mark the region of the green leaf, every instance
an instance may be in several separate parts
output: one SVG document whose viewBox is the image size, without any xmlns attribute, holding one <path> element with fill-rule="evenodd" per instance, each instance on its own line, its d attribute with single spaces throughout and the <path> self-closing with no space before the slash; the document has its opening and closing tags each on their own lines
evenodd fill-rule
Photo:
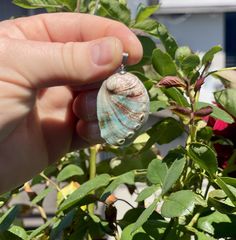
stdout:
<svg viewBox="0 0 236 240">
<path fill-rule="evenodd" d="M 53 189 L 54 188 L 51 187 L 47 188 L 41 191 L 31 202 L 33 204 L 37 204 L 43 200 L 48 194 L 48 193 L 52 191 Z"/>
<path fill-rule="evenodd" d="M 222 189 L 229 198 L 234 205 L 236 206 L 236 188 L 232 187 L 233 186 L 227 185 L 224 181 L 224 180 L 219 177 L 216 177 L 216 182 L 218 186 Z"/>
<path fill-rule="evenodd" d="M 196 104 L 196 108 L 199 109 L 203 107 L 210 106 L 212 107 L 213 111 L 210 115 L 215 118 L 218 119 L 222 120 L 223 121 L 229 123 L 233 123 L 234 121 L 233 117 L 225 111 L 214 105 L 207 103 L 203 102 L 199 102 Z"/>
<path fill-rule="evenodd" d="M 134 240 L 137 235 L 141 233 L 145 234 L 145 237 L 141 240 L 150 240 L 150 238 L 145 238 L 149 236 L 145 233 L 145 230 L 141 227 L 139 228 L 135 231 L 133 231 L 134 226 L 135 224 L 133 223 L 129 225 L 124 228 L 121 235 L 121 239 L 119 240 Z M 136 239 L 138 240 L 137 237 Z"/>
<path fill-rule="evenodd" d="M 132 223 L 135 223 L 144 210 L 146 209 L 141 207 L 142 208 L 133 208 L 127 211 L 124 216 L 122 220 L 119 221 L 119 224 L 122 229 L 126 226 Z M 160 220 L 164 220 L 164 219 L 160 214 L 155 211 L 154 211 L 149 218 L 149 222 L 150 221 L 156 220 L 154 221 Z"/>
<path fill-rule="evenodd" d="M 228 177 L 221 177 L 221 181 L 222 180 L 227 184 L 232 186 L 236 188 L 236 178 Z"/>
<path fill-rule="evenodd" d="M 165 199 L 161 209 L 161 212 L 162 216 L 170 218 L 174 217 L 178 217 L 187 215 L 191 214 L 194 208 L 195 204 L 195 195 L 192 191 L 188 190 L 183 190 L 173 193 L 171 193 L 169 197 L 166 199 Z"/>
<path fill-rule="evenodd" d="M 152 137 L 155 133 L 156 137 L 156 142 L 161 145 L 162 144 L 166 144 L 170 142 L 178 137 L 182 134 L 184 130 L 182 125 L 176 119 L 169 117 L 168 117 L 157 123 L 152 129 L 153 130 L 148 131 L 148 134 Z"/>
<path fill-rule="evenodd" d="M 73 11 L 72 12 L 76 10 L 76 6 L 77 4 L 76 0 L 59 0 L 59 2 L 63 3 L 63 5 L 67 7 L 69 11 Z"/>
<path fill-rule="evenodd" d="M 138 202 L 143 201 L 150 196 L 156 192 L 160 187 L 159 185 L 151 185 L 153 186 L 149 186 L 145 188 L 139 193 L 137 198 L 136 201 Z"/>
<path fill-rule="evenodd" d="M 141 3 L 139 6 L 138 12 L 135 19 L 136 22 L 140 22 L 146 20 L 148 18 L 158 10 L 159 6 L 160 5 L 153 5 L 147 6 Z"/>
<path fill-rule="evenodd" d="M 232 89 L 234 88 L 230 89 L 226 89 L 219 91 L 215 92 L 214 94 L 216 102 L 222 106 L 223 106 L 224 109 L 235 117 L 236 117 L 236 89 Z"/>
<path fill-rule="evenodd" d="M 21 238 L 16 235 L 15 234 L 10 232 L 11 231 L 3 231 L 5 232 L 0 232 L 0 239 L 3 240 L 21 240 Z M 28 238 L 25 240 L 30 240 Z"/>
<path fill-rule="evenodd" d="M 188 101 L 180 91 L 180 90 L 174 87 L 170 88 L 163 88 L 162 90 L 167 96 L 173 100 L 179 105 L 185 107 L 189 107 L 189 105 Z"/>
<path fill-rule="evenodd" d="M 203 141 L 202 140 L 207 142 L 210 141 L 213 135 L 213 131 L 212 127 L 211 127 L 205 126 L 207 127 L 201 128 L 197 131 L 197 141 L 199 142 Z"/>
<path fill-rule="evenodd" d="M 134 232 L 138 229 L 145 223 L 156 208 L 157 204 L 157 200 L 154 200 L 154 201 L 149 207 L 144 210 L 135 223 L 133 227 L 132 232 Z"/>
<path fill-rule="evenodd" d="M 63 230 L 70 226 L 72 222 L 75 215 L 75 211 L 73 208 L 73 210 L 69 212 L 69 213 L 62 217 L 62 219 L 58 219 L 58 220 L 52 227 L 52 229 L 50 233 L 50 239 L 58 239 L 60 237 L 60 233 L 64 231 Z"/>
<path fill-rule="evenodd" d="M 217 170 L 217 161 L 215 152 L 208 146 L 204 144 L 200 143 L 191 143 L 188 150 L 189 155 L 199 166 L 205 170 L 212 176 L 213 176 L 216 174 Z"/>
<path fill-rule="evenodd" d="M 147 151 L 140 152 L 137 154 L 132 154 L 128 152 L 123 152 L 122 156 L 120 156 L 122 150 L 118 149 L 114 152 L 118 157 L 113 159 L 111 163 L 110 160 L 104 161 L 103 161 L 97 165 L 97 171 L 98 173 L 102 173 L 106 172 L 115 176 L 117 176 L 127 172 L 128 171 L 140 169 L 147 169 L 149 163 L 155 158 L 155 154 L 149 149 L 147 149 Z M 114 163 L 112 170 L 110 165 Z M 134 151 L 137 151 L 136 147 Z"/>
<path fill-rule="evenodd" d="M 219 46 L 215 46 L 213 47 L 205 53 L 202 59 L 202 64 L 205 65 L 211 62 L 212 62 L 213 59 L 215 54 L 221 51 L 222 51 L 222 47 L 218 45 Z"/>
<path fill-rule="evenodd" d="M 222 213 L 232 213 L 236 212 L 236 207 L 231 206 L 221 201 L 217 200 L 214 198 L 209 197 L 208 200 L 208 205 L 213 207 L 217 210 Z"/>
<path fill-rule="evenodd" d="M 210 191 L 208 195 L 208 197 L 214 198 L 217 199 L 225 199 L 227 196 L 223 190 L 219 189 L 215 189 L 215 190 Z"/>
<path fill-rule="evenodd" d="M 74 3 L 74 2 L 67 0 L 59 1 L 61 0 L 13 0 L 12 2 L 18 6 L 22 7 L 23 8 L 31 9 L 44 8 L 52 8 L 63 9 L 69 11 L 73 11 Z"/>
<path fill-rule="evenodd" d="M 182 64 L 181 63 L 181 68 L 186 72 L 188 73 L 194 70 L 200 63 L 200 59 L 197 55 L 193 54 L 190 55 L 184 58 Z"/>
<path fill-rule="evenodd" d="M 128 184 L 133 185 L 134 183 L 135 174 L 134 171 L 130 171 L 130 172 L 125 173 L 119 176 L 109 184 L 109 185 L 104 191 L 101 197 L 102 200 L 105 200 L 108 196 L 114 192 L 116 188 L 122 184 Z"/>
<path fill-rule="evenodd" d="M 166 109 L 168 105 L 167 106 L 167 102 L 163 101 L 150 101 L 150 112 L 153 113 L 157 112 L 159 110 Z"/>
<path fill-rule="evenodd" d="M 50 226 L 54 221 L 53 217 L 52 219 L 51 219 L 39 227 L 32 231 L 30 235 L 29 234 L 29 239 L 34 239 L 34 237 L 36 237 L 38 235 Z"/>
<path fill-rule="evenodd" d="M 182 63 L 184 59 L 191 55 L 192 54 L 192 50 L 187 46 L 180 46 L 182 47 L 178 47 L 176 50 L 175 55 L 175 59 L 176 59 L 178 63 Z"/>
<path fill-rule="evenodd" d="M 111 178 L 110 175 L 106 174 L 102 174 L 95 177 L 95 178 L 88 181 L 84 183 L 76 190 L 63 202 L 58 211 L 59 212 L 65 210 L 74 205 L 80 200 L 84 197 L 90 192 L 102 187 L 107 186 L 110 181 Z"/>
<path fill-rule="evenodd" d="M 203 232 L 201 232 L 196 229 L 192 227 L 188 227 L 187 225 L 187 229 L 192 232 L 196 234 L 194 235 L 196 235 L 198 240 L 214 240 L 216 239 L 212 237 L 207 234 L 206 234 Z"/>
<path fill-rule="evenodd" d="M 177 146 L 177 148 L 172 149 L 171 148 L 163 159 L 162 161 L 166 163 L 168 167 L 170 167 L 176 159 L 180 159 L 184 157 L 186 155 L 186 151 L 184 147 L 180 146 Z"/>
<path fill-rule="evenodd" d="M 163 185 L 165 177 L 166 177 L 167 171 L 168 169 L 166 163 L 159 159 L 154 159 L 149 165 L 147 171 L 147 177 L 150 182 L 154 184 L 159 184 Z"/>
<path fill-rule="evenodd" d="M 20 211 L 20 205 L 16 205 L 14 206 L 13 206 L 4 213 L 0 218 L 0 232 L 2 232 L 8 229 L 15 219 L 19 213 Z"/>
<path fill-rule="evenodd" d="M 207 205 L 207 201 L 200 195 L 195 193 L 195 205 L 199 205 L 205 207 L 209 206 Z"/>
<path fill-rule="evenodd" d="M 178 46 L 175 40 L 169 33 L 166 27 L 162 24 L 158 24 L 157 33 L 157 35 L 161 41 L 166 50 L 166 52 L 173 58 L 171 59 L 175 59 L 175 53 L 178 47 Z"/>
<path fill-rule="evenodd" d="M 159 218 L 152 218 L 152 215 L 151 215 L 148 221 L 145 222 L 142 227 L 139 228 L 135 231 L 133 231 L 133 228 L 135 223 L 132 223 L 128 225 L 123 229 L 121 237 L 121 240 L 157 240 L 161 239 L 162 236 L 165 231 L 166 227 L 167 227 L 168 223 L 162 219 L 162 220 Z M 177 238 L 173 238 L 171 239 L 175 239 Z"/>
<path fill-rule="evenodd" d="M 152 34 L 155 33 L 158 26 L 158 22 L 157 24 L 156 20 L 152 19 L 146 19 L 146 20 L 139 22 L 138 22 L 131 26 L 131 28 L 135 30 L 136 35 L 141 35 L 141 32 L 138 31 L 141 30 L 148 33 L 148 34 Z"/>
<path fill-rule="evenodd" d="M 131 20 L 131 15 L 130 11 L 127 7 L 126 5 L 120 3 L 116 0 L 101 0 L 99 1 L 100 5 L 100 10 L 99 8 L 98 13 L 102 16 L 106 17 L 122 22 L 128 26 Z"/>
<path fill-rule="evenodd" d="M 12 225 L 8 231 L 19 237 L 20 239 L 24 240 L 28 240 L 28 235 L 24 228 L 23 228 L 19 226 L 13 225 L 13 227 Z"/>
<path fill-rule="evenodd" d="M 164 77 L 165 76 L 174 76 L 177 74 L 177 70 L 175 64 L 171 58 L 171 57 L 169 54 L 164 52 L 159 49 L 155 49 L 153 52 L 152 60 L 152 64 L 157 73 Z"/>
<path fill-rule="evenodd" d="M 186 163 L 186 161 L 185 157 L 181 157 L 183 158 L 177 158 L 172 164 L 168 170 L 165 178 L 164 181 L 162 189 L 162 195 L 169 191 L 169 190 L 172 186 L 179 178 L 183 170 Z"/>
<path fill-rule="evenodd" d="M 61 182 L 66 180 L 71 177 L 76 176 L 80 176 L 84 174 L 83 170 L 78 166 L 73 164 L 69 164 L 60 171 L 57 177 L 57 181 Z"/>
<path fill-rule="evenodd" d="M 206 232 L 212 235 L 216 238 L 218 238 L 216 239 L 228 237 L 226 238 L 232 239 L 229 237 L 235 237 L 236 235 L 236 216 L 232 214 L 229 215 L 220 213 L 221 212 L 216 211 L 212 212 L 210 210 L 207 214 L 207 212 L 201 216 L 200 217 L 197 223 L 197 228 Z"/>
<path fill-rule="evenodd" d="M 150 137 L 146 144 L 142 149 L 141 152 L 143 152 L 149 149 L 153 144 L 157 143 L 161 145 L 161 144 L 165 144 L 170 142 L 177 138 L 177 137 L 181 136 L 184 130 L 183 126 L 175 119 L 170 117 L 169 117 L 162 120 L 153 126 L 152 129 L 147 131 L 147 132 Z"/>
<path fill-rule="evenodd" d="M 138 38 L 140 41 L 142 45 L 143 49 L 143 57 L 139 63 L 138 64 L 138 65 L 142 65 L 151 64 L 152 53 L 155 48 L 156 48 L 156 44 L 155 43 L 151 38 L 144 36 L 138 36 Z"/>
</svg>

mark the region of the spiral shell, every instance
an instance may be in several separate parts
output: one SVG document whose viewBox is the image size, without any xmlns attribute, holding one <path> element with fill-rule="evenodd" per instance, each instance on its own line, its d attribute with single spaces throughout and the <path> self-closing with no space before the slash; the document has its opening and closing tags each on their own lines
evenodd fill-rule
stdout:
<svg viewBox="0 0 236 240">
<path fill-rule="evenodd" d="M 117 73 L 111 76 L 106 80 L 103 83 L 98 93 L 97 100 L 97 113 L 101 136 L 108 144 L 115 145 L 121 145 L 130 143 L 137 135 L 140 129 L 147 120 L 149 112 L 149 97 L 147 91 L 141 81 L 134 75 L 130 73 L 127 72 L 123 73 Z"/>
</svg>

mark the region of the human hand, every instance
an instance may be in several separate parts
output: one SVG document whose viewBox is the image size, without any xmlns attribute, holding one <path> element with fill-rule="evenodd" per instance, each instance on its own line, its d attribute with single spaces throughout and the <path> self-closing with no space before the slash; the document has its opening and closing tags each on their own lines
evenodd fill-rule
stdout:
<svg viewBox="0 0 236 240">
<path fill-rule="evenodd" d="M 99 139 L 99 131 L 96 120 L 96 91 L 84 91 L 79 94 L 72 89 L 85 89 L 86 85 L 100 81 L 112 74 L 121 63 L 123 51 L 129 53 L 129 64 L 137 63 L 142 55 L 142 47 L 134 34 L 121 23 L 99 17 L 84 14 L 70 13 L 59 13 L 55 14 L 43 14 L 30 17 L 4 21 L 0 23 L 0 111 L 1 115 L 0 122 L 0 161 L 1 165 L 0 172 L 1 179 L 0 192 L 6 191 L 26 181 L 42 170 L 49 164 L 57 160 L 73 148 L 77 148 L 96 143 Z"/>
</svg>

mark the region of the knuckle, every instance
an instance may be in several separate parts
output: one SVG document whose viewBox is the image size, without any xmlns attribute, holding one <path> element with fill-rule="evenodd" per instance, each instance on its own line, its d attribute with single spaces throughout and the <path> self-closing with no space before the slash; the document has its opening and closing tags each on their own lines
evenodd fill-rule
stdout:
<svg viewBox="0 0 236 240">
<path fill-rule="evenodd" d="M 67 42 L 67 43 L 62 44 L 61 50 L 62 68 L 65 74 L 66 77 L 67 75 L 67 78 L 75 78 L 76 72 L 76 65 L 74 57 L 74 53 L 75 43 L 71 42 Z"/>
</svg>

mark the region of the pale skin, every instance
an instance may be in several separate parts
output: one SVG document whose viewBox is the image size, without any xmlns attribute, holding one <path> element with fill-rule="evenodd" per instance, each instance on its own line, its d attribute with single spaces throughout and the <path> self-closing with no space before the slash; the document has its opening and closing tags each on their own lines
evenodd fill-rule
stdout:
<svg viewBox="0 0 236 240">
<path fill-rule="evenodd" d="M 99 82 L 113 73 L 121 65 L 123 51 L 129 53 L 128 64 L 136 64 L 142 57 L 142 47 L 135 35 L 125 26 L 118 22 L 99 17 L 84 14 L 70 13 L 58 13 L 56 14 L 43 14 L 30 17 L 4 21 L 0 23 L 0 147 L 0 193 L 5 192 L 23 183 L 41 171 L 49 164 L 61 158 L 65 153 L 94 144 L 100 141 L 100 137 L 96 117 L 96 90 L 88 90 L 91 83 Z"/>
</svg>

